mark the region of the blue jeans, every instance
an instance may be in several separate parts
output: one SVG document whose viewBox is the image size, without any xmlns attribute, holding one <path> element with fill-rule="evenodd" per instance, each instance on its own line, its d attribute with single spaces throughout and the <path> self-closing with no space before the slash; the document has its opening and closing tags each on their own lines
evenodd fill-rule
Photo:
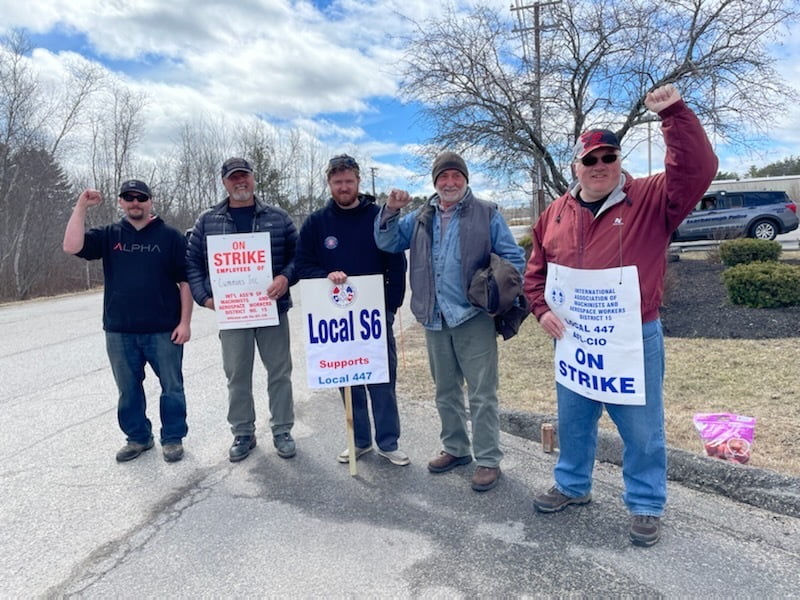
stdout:
<svg viewBox="0 0 800 600">
<path fill-rule="evenodd" d="M 589 399 L 557 384 L 559 456 L 554 472 L 556 487 L 566 496 L 577 497 L 588 494 L 591 490 L 599 420 L 604 406 L 616 426 L 623 441 L 623 477 L 625 488 L 623 499 L 631 514 L 662 516 L 666 502 L 666 451 L 663 402 L 664 355 L 663 333 L 660 319 L 642 325 L 644 350 L 645 389 L 646 405 L 640 406 L 606 404 Z"/>
<path fill-rule="evenodd" d="M 503 453 L 499 446 L 500 429 L 497 391 L 498 383 L 498 354 L 494 319 L 485 313 L 480 313 L 471 319 L 452 328 L 443 323 L 442 330 L 425 330 L 430 366 L 436 389 L 436 404 L 441 422 L 440 438 L 445 452 L 458 457 L 474 454 L 477 465 L 494 468 L 499 466 Z M 464 385 L 465 381 L 472 428 L 472 444 L 469 437 L 468 416 L 464 399 Z"/>
<path fill-rule="evenodd" d="M 128 441 L 145 444 L 152 439 L 152 425 L 146 414 L 146 400 L 143 385 L 145 377 L 145 363 L 149 364 L 159 380 L 161 386 L 160 407 L 161 431 L 160 440 L 162 444 L 179 443 L 187 433 L 186 408 L 182 370 L 183 345 L 174 344 L 171 340 L 171 332 L 143 334 L 123 333 L 106 331 L 106 347 L 113 374 L 119 390 L 118 413 L 118 422 Z"/>
<path fill-rule="evenodd" d="M 351 391 L 353 414 L 353 423 L 355 443 L 356 447 L 364 448 L 372 445 L 371 429 L 367 404 L 367 391 L 371 401 L 373 419 L 375 424 L 375 441 L 380 449 L 386 451 L 395 451 L 398 447 L 398 439 L 400 435 L 400 423 L 396 397 L 396 381 L 397 359 L 396 345 L 393 331 L 394 313 L 387 311 L 386 316 L 387 350 L 390 381 L 386 383 L 352 386 Z M 340 387 L 340 393 L 344 396 L 344 389 Z"/>
</svg>

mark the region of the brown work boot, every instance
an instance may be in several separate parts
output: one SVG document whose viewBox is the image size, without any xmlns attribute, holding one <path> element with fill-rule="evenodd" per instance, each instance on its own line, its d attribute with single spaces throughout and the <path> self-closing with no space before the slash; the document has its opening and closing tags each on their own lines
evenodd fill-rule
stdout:
<svg viewBox="0 0 800 600">
<path fill-rule="evenodd" d="M 487 491 L 495 487 L 499 479 L 501 472 L 499 467 L 492 467 L 478 466 L 475 471 L 471 479 L 471 486 L 473 490 L 481 492 L 483 491 Z"/>
<path fill-rule="evenodd" d="M 428 464 L 428 470 L 432 473 L 443 473 L 449 471 L 457 466 L 469 464 L 473 460 L 471 455 L 459 457 L 454 456 L 442 450 L 436 458 L 430 460 Z"/>
<path fill-rule="evenodd" d="M 551 513 L 560 511 L 571 505 L 583 505 L 591 502 L 591 493 L 585 495 L 580 497 L 570 497 L 560 492 L 556 486 L 553 486 L 545 493 L 536 496 L 533 501 L 534 506 L 537 511 L 544 513 Z"/>
</svg>

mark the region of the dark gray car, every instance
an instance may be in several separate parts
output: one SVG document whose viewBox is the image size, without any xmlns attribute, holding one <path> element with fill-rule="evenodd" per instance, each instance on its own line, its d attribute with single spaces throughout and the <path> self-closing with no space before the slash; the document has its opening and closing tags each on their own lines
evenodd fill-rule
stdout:
<svg viewBox="0 0 800 600">
<path fill-rule="evenodd" d="M 706 194 L 691 213 L 685 219 L 673 236 L 673 241 L 718 240 L 741 237 L 772 240 L 778 235 L 790 232 L 798 228 L 797 206 L 784 191 L 714 191 Z"/>
</svg>

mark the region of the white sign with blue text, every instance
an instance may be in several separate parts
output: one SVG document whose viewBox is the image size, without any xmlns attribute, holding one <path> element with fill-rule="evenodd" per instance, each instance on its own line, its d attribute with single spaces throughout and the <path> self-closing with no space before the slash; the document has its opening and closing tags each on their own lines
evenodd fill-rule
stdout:
<svg viewBox="0 0 800 600">
<path fill-rule="evenodd" d="M 335 284 L 327 279 L 307 279 L 299 282 L 305 332 L 308 384 L 310 388 L 341 387 L 390 382 L 385 325 L 384 281 L 382 275 L 349 276 L 344 284 Z"/>
<path fill-rule="evenodd" d="M 564 336 L 555 343 L 555 374 L 557 382 L 575 392 L 591 399 L 612 404 L 645 405 L 644 364 L 638 271 L 637 266 L 630 266 L 595 270 L 577 269 L 549 263 L 545 293 L 548 306 L 562 321 L 567 329 Z"/>
</svg>

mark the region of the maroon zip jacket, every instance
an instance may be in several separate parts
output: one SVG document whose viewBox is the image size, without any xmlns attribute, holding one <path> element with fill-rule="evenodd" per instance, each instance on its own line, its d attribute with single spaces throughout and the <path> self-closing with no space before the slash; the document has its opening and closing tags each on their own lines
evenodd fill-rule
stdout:
<svg viewBox="0 0 800 600">
<path fill-rule="evenodd" d="M 634 178 L 623 171 L 620 183 L 610 195 L 596 216 L 587 208 L 581 207 L 575 197 L 579 189 L 577 185 L 546 208 L 532 230 L 532 251 L 524 277 L 524 292 L 537 319 L 549 310 L 544 295 L 548 262 L 579 269 L 598 269 L 634 265 L 638 266 L 643 324 L 658 318 L 663 292 L 663 279 L 666 268 L 666 251 L 673 233 L 707 190 L 717 171 L 718 160 L 697 117 L 681 99 L 661 111 L 663 136 L 666 144 L 665 171 L 648 177 Z"/>
</svg>

